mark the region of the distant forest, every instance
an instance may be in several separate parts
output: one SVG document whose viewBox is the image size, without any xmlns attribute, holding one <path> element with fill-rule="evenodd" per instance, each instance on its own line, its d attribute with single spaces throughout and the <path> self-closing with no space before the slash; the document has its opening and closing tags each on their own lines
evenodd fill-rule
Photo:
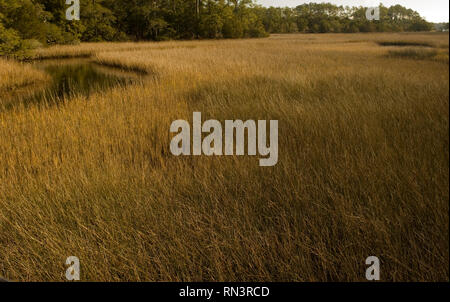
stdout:
<svg viewBox="0 0 450 302">
<path fill-rule="evenodd" d="M 172 39 L 207 39 L 264 37 L 271 33 L 344 33 L 367 32 L 430 31 L 434 26 L 427 22 L 416 12 L 399 5 L 388 7 L 380 6 L 381 18 L 378 22 L 366 20 L 366 8 L 337 6 L 332 4 L 304 4 L 294 8 L 267 8 L 255 4 L 253 0 L 80 0 L 81 8 L 81 21 L 68 21 L 65 16 L 68 6 L 65 0 L 0 0 L 0 55 L 10 55 L 38 47 L 56 44 L 75 44 L 81 41 L 134 41 L 151 40 L 158 41 Z"/>
</svg>

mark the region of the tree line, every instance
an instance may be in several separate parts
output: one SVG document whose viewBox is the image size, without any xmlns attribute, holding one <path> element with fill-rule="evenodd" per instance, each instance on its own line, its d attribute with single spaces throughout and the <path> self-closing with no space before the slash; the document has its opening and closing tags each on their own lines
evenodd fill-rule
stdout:
<svg viewBox="0 0 450 302">
<path fill-rule="evenodd" d="M 419 13 L 411 9 L 406 8 L 400 5 L 395 5 L 390 7 L 386 7 L 380 4 L 379 8 L 380 14 L 380 20 L 368 20 L 366 16 L 367 7 L 360 7 L 338 6 L 328 3 L 310 3 L 298 6 L 295 8 L 278 8 L 272 7 L 264 9 L 263 22 L 266 31 L 273 33 L 289 33 L 298 32 L 321 33 L 345 33 L 368 32 L 391 32 L 414 31 L 431 31 L 434 26 L 421 17 Z"/>
<path fill-rule="evenodd" d="M 57 44 L 73 44 L 82 41 L 134 41 L 151 40 L 158 41 L 172 39 L 210 39 L 264 37 L 271 33 L 345 33 L 368 32 L 409 31 L 430 31 L 433 25 L 424 20 L 417 12 L 398 5 L 387 7 L 380 5 L 380 21 L 367 21 L 365 7 L 349 7 L 339 6 L 328 3 L 312 3 L 300 5 L 295 8 L 264 7 L 255 4 L 254 0 L 80 0 L 81 21 L 66 21 L 66 11 L 68 7 L 65 0 L 0 0 L 0 55 L 11 55 L 20 56 L 30 49 L 42 46 Z"/>
</svg>

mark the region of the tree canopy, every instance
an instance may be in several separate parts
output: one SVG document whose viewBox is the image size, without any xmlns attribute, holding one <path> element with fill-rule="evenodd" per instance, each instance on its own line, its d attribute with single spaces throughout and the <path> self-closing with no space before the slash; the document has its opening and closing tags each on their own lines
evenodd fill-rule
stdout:
<svg viewBox="0 0 450 302">
<path fill-rule="evenodd" d="M 296 32 L 317 33 L 340 32 L 344 33 L 363 32 L 408 31 L 428 31 L 432 29 L 432 25 L 424 20 L 417 12 L 398 5 L 387 7 L 380 5 L 381 19 L 377 21 L 368 21 L 365 16 L 366 8 L 337 6 L 329 3 L 311 3 L 301 5 L 295 8 L 263 7 L 255 4 L 253 0 L 80 0 L 81 10 L 81 21 L 66 21 L 65 12 L 68 7 L 65 0 L 0 0 L 0 55 L 6 55 L 42 45 L 77 43 L 81 41 L 104 41 L 188 39 L 205 39 L 263 37 L 271 33 L 292 33 Z"/>
</svg>

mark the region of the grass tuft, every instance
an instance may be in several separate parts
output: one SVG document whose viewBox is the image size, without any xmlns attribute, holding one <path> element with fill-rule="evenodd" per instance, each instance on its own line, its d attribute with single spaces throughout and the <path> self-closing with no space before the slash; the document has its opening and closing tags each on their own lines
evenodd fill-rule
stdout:
<svg viewBox="0 0 450 302">
<path fill-rule="evenodd" d="M 425 49 L 407 48 L 409 49 L 394 50 L 390 50 L 388 55 L 391 57 L 396 58 L 412 59 L 417 60 L 422 60 L 431 59 L 435 58 L 438 54 L 438 51 L 434 49 Z"/>
</svg>

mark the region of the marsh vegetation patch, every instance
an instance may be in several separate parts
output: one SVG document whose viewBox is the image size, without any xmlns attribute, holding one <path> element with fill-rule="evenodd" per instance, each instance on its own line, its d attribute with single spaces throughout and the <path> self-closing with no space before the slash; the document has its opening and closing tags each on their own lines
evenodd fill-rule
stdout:
<svg viewBox="0 0 450 302">
<path fill-rule="evenodd" d="M 430 43 L 425 42 L 407 41 L 378 41 L 377 44 L 381 46 L 390 47 L 388 46 L 407 47 L 415 47 L 413 46 L 420 47 L 434 47 L 434 45 Z"/>
<path fill-rule="evenodd" d="M 400 58 L 413 59 L 420 60 L 431 59 L 437 56 L 438 55 L 438 51 L 434 49 L 420 48 L 419 49 L 413 48 L 406 48 L 408 49 L 404 49 L 390 50 L 388 54 L 389 57 Z"/>
<path fill-rule="evenodd" d="M 36 69 L 45 72 L 51 79 L 47 85 L 30 93 L 19 96 L 15 95 L 13 100 L 9 101 L 6 107 L 9 108 L 18 104 L 23 104 L 26 106 L 33 104 L 40 104 L 53 105 L 58 104 L 75 97 L 80 96 L 89 97 L 91 94 L 107 90 L 117 86 L 126 86 L 135 83 L 140 79 L 139 75 L 134 74 L 117 69 L 98 65 L 87 59 L 69 59 L 65 60 L 54 60 L 38 61 L 30 64 Z"/>
</svg>

